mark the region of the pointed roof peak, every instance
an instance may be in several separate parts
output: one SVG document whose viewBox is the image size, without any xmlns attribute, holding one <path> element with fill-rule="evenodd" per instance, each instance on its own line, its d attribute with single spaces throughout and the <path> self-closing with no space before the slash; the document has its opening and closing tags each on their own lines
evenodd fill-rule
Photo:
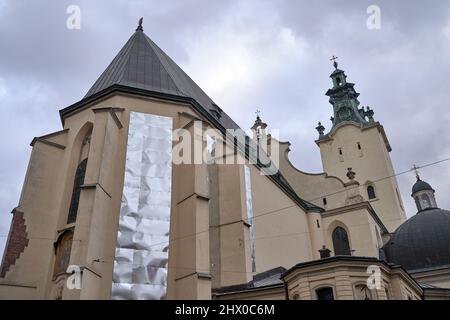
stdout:
<svg viewBox="0 0 450 320">
<path fill-rule="evenodd" d="M 94 96 L 113 87 L 119 87 L 132 89 L 143 90 L 149 93 L 174 97 L 178 97 L 194 99 L 206 112 L 213 115 L 226 129 L 236 129 L 240 127 L 228 116 L 222 113 L 220 109 L 208 95 L 159 47 L 144 33 L 142 25 L 144 19 L 140 18 L 137 29 L 116 56 L 106 69 L 100 76 L 85 96 L 84 99 Z"/>
</svg>

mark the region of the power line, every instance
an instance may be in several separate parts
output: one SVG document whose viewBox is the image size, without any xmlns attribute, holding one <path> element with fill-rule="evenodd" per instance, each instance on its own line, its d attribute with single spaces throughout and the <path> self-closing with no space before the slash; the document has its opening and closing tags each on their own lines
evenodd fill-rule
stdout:
<svg viewBox="0 0 450 320">
<path fill-rule="evenodd" d="M 205 233 L 210 231 L 210 227 L 206 230 L 200 231 L 199 232 L 169 240 L 163 242 L 150 245 L 149 247 L 156 246 L 174 241 L 182 240 L 191 237 Z M 270 211 L 254 216 L 252 220 L 268 215 L 280 212 L 294 207 L 298 207 L 298 205 L 296 204 Z M 378 182 L 383 180 L 388 179 L 405 174 L 414 170 L 415 169 L 410 169 L 399 173 L 391 175 L 376 180 L 373 182 Z M 450 160 L 450 157 L 423 165 L 416 168 L 423 168 L 427 167 Z M 308 201 L 312 201 L 334 194 L 347 191 L 356 188 L 360 188 L 359 187 L 354 187 L 349 189 L 345 189 L 328 195 L 324 195 L 316 199 L 306 200 Z M 231 223 L 237 223 L 241 221 L 247 221 L 250 219 L 246 218 L 247 219 L 243 219 L 237 220 Z M 392 220 L 398 220 L 397 218 Z M 388 219 L 384 221 L 389 221 Z M 220 227 L 220 225 L 216 227 Z"/>
<path fill-rule="evenodd" d="M 310 230 L 293 233 L 284 233 L 268 236 L 254 238 L 254 241 L 284 237 L 297 236 L 305 234 L 311 234 L 317 232 L 324 232 L 321 230 L 308 231 Z M 200 231 L 196 233 L 172 239 L 162 242 L 149 245 L 151 247 L 180 240 L 195 236 L 203 233 L 210 232 L 211 227 L 206 230 Z M 272 214 L 279 213 L 290 208 L 299 207 L 296 205 L 291 205 L 279 209 L 268 211 L 253 217 L 252 219 L 254 220 L 261 217 Z M 414 170 L 414 168 L 406 170 L 399 173 L 384 177 L 373 181 L 374 182 L 378 182 L 408 173 Z M 318 199 L 350 190 L 355 188 L 359 188 L 359 186 L 346 189 L 321 196 L 307 201 L 313 201 Z M 431 166 L 450 160 L 450 157 L 427 164 L 415 168 L 423 168 Z M 174 267 L 171 266 L 166 269 L 175 269 L 194 270 L 202 273 L 202 271 L 196 268 L 176 266 Z M 219 269 L 220 272 L 231 273 L 237 273 L 254 274 L 254 272 L 249 272 L 234 270 L 227 270 Z M 96 259 L 92 261 L 104 263 L 112 262 L 119 263 L 114 261 L 116 260 L 107 261 L 107 259 Z M 48 240 L 53 241 L 56 239 L 51 238 L 31 237 L 30 239 Z M 367 223 L 360 223 L 362 224 L 349 225 L 346 227 L 351 228 L 367 225 Z M 237 223 L 249 219 L 242 219 L 227 224 Z M 244 238 L 243 240 L 245 245 L 249 245 L 248 239 Z M 399 219 L 390 219 L 383 222 L 398 220 Z M 213 270 L 209 269 L 203 272 L 211 272 Z M 7 237 L 7 235 L 0 235 L 0 237 Z M 223 225 L 213 226 L 216 227 L 220 227 Z M 374 225 L 374 223 L 369 223 L 370 225 Z M 77 242 L 82 240 L 73 240 Z"/>
<path fill-rule="evenodd" d="M 172 242 L 189 238 L 198 235 L 205 233 L 210 232 L 211 226 L 208 229 L 180 237 L 149 245 L 149 247 L 153 247 Z M 270 214 L 280 213 L 285 210 L 299 206 L 295 204 L 281 208 L 265 212 L 261 214 L 255 216 L 250 220 L 254 220 Z M 325 194 L 313 199 L 307 200 L 308 202 L 316 200 L 321 199 L 321 198 L 359 188 L 361 186 L 356 186 L 348 189 L 344 189 L 333 193 Z M 406 170 L 399 173 L 380 178 L 373 181 L 374 182 L 378 182 L 395 177 L 411 172 L 415 170 L 413 167 L 412 169 Z M 437 161 L 420 166 L 415 168 L 419 169 L 432 166 L 450 160 L 450 157 L 448 157 Z M 246 218 L 226 223 L 227 225 L 243 221 L 247 221 L 250 219 Z M 44 238 L 33 238 L 35 239 L 50 240 L 54 241 L 56 239 Z M 306 231 L 301 234 L 308 233 L 317 232 L 319 231 Z M 219 228 L 225 224 L 220 224 L 222 225 L 212 226 L 215 228 Z M 383 222 L 399 220 L 397 219 L 390 219 Z M 0 235 L 0 237 L 7 237 L 7 235 Z M 82 241 L 80 240 L 73 240 L 76 241 Z"/>
</svg>

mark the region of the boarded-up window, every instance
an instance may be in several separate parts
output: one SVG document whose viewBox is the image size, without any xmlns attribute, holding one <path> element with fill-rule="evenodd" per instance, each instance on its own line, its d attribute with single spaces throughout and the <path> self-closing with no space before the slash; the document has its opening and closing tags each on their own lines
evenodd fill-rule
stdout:
<svg viewBox="0 0 450 320">
<path fill-rule="evenodd" d="M 71 231 L 67 231 L 61 236 L 56 244 L 56 255 L 54 269 L 54 276 L 61 274 L 66 272 L 69 265 L 73 237 L 73 233 Z"/>
<path fill-rule="evenodd" d="M 88 159 L 84 159 L 79 165 L 76 172 L 75 177 L 73 191 L 70 206 L 67 222 L 68 223 L 73 223 L 76 221 L 79 204 L 80 199 L 81 187 L 84 183 L 85 176 L 86 172 L 87 163 Z"/>
</svg>

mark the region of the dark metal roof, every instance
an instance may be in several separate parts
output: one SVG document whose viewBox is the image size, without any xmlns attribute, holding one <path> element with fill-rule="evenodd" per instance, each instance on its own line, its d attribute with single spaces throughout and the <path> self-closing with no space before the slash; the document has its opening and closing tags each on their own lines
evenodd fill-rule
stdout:
<svg viewBox="0 0 450 320">
<path fill-rule="evenodd" d="M 331 77 L 337 74 L 344 73 L 344 71 L 340 69 L 336 68 L 332 73 L 330 76 Z"/>
<path fill-rule="evenodd" d="M 280 276 L 287 270 L 283 267 L 276 267 L 276 268 L 257 274 L 253 276 L 253 280 L 247 283 L 240 284 L 222 287 L 214 289 L 213 290 L 214 293 L 219 294 L 244 291 L 266 288 L 282 286 L 284 284 L 280 278 Z"/>
<path fill-rule="evenodd" d="M 390 241 L 386 243 L 383 249 L 389 262 L 395 263 L 401 265 L 408 270 L 414 270 L 432 268 L 443 266 L 450 265 L 450 211 L 434 208 L 421 211 L 398 227 L 391 237 Z"/>
<path fill-rule="evenodd" d="M 138 28 L 81 101 L 60 110 L 60 116 L 63 123 L 65 118 L 87 107 L 91 104 L 112 94 L 117 93 L 135 94 L 141 96 L 153 97 L 172 101 L 176 101 L 190 104 L 199 112 L 225 134 L 227 129 L 241 129 L 186 73 L 143 32 L 142 28 Z M 275 182 L 284 191 L 301 207 L 308 211 L 324 212 L 324 209 L 317 206 L 300 198 L 279 171 L 275 174 L 268 175 L 268 178 Z M 249 148 L 255 150 L 256 146 L 252 139 L 247 139 L 245 146 L 238 146 L 238 149 L 243 150 L 247 153 Z M 268 156 L 259 154 L 261 159 Z M 259 169 L 263 167 L 258 162 Z"/>
<path fill-rule="evenodd" d="M 429 190 L 434 191 L 430 184 L 429 184 L 426 182 L 419 179 L 418 178 L 415 184 L 414 184 L 412 188 L 412 192 L 413 194 L 417 192 L 425 190 Z"/>
<path fill-rule="evenodd" d="M 181 68 L 166 54 L 141 30 L 137 30 L 131 37 L 88 92 L 84 98 L 85 99 L 98 93 L 114 85 L 118 85 L 173 95 L 192 98 L 196 100 L 206 111 L 212 115 L 227 129 L 239 129 L 238 125 L 216 105 L 213 101 Z"/>
</svg>

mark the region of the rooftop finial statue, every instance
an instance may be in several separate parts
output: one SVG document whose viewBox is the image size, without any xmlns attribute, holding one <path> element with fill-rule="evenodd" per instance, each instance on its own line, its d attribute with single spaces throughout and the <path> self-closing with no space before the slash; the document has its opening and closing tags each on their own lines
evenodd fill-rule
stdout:
<svg viewBox="0 0 450 320">
<path fill-rule="evenodd" d="M 413 170 L 415 171 L 416 179 L 418 180 L 422 180 L 420 179 L 419 170 L 418 172 L 419 167 L 417 167 L 414 163 Z"/>
<path fill-rule="evenodd" d="M 336 70 L 338 66 L 338 63 L 335 61 L 339 58 L 337 57 L 335 57 L 334 54 L 330 60 L 331 61 L 333 61 L 333 65 L 335 68 Z"/>
<path fill-rule="evenodd" d="M 143 18 L 142 16 L 139 20 L 139 24 L 136 30 L 137 31 L 143 31 L 143 25 L 142 27 L 143 22 Z"/>
</svg>

